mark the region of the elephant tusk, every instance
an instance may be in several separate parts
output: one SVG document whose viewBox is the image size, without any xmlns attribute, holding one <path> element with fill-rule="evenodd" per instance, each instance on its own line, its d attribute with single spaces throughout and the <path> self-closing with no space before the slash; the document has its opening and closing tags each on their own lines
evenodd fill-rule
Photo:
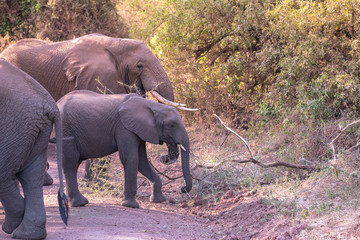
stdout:
<svg viewBox="0 0 360 240">
<path fill-rule="evenodd" d="M 169 105 L 177 108 L 181 110 L 190 111 L 197 111 L 200 109 L 196 109 L 186 108 L 186 104 L 176 103 L 166 99 L 159 94 L 159 93 L 154 90 L 149 92 L 153 95 L 152 96 L 161 102 L 167 105 Z"/>
<path fill-rule="evenodd" d="M 184 151 L 186 151 L 186 150 L 182 144 L 179 144 L 180 148 Z"/>
<path fill-rule="evenodd" d="M 153 90 L 154 91 L 150 91 L 151 94 L 158 100 L 163 103 L 171 106 L 176 107 L 186 106 L 186 104 L 176 103 L 166 99 L 163 97 L 157 92 Z"/>
<path fill-rule="evenodd" d="M 195 109 L 183 107 L 177 107 L 177 109 L 188 111 L 197 111 L 200 109 Z"/>
</svg>

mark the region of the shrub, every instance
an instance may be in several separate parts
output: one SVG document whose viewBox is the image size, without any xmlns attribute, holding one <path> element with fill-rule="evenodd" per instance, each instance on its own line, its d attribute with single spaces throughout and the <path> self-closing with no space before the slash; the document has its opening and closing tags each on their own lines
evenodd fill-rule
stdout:
<svg viewBox="0 0 360 240">
<path fill-rule="evenodd" d="M 56 41 L 71 39 L 89 33 L 96 32 L 115 37 L 126 37 L 128 34 L 128 27 L 117 11 L 115 1 L 107 0 L 77 0 L 73 1 L 67 0 L 15 0 L 13 1 L 6 1 L 0 9 L 0 18 L 1 50 L 5 49 L 11 42 L 24 38 L 34 37 Z"/>
</svg>

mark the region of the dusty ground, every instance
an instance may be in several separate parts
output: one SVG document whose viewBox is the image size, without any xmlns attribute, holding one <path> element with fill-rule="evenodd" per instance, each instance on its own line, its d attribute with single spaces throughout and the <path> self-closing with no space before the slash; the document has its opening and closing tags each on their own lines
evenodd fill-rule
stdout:
<svg viewBox="0 0 360 240">
<path fill-rule="evenodd" d="M 51 186 L 44 186 L 44 194 L 47 216 L 47 225 L 48 239 L 84 240 L 101 239 L 200 239 L 284 239 L 296 239 L 300 232 L 306 228 L 305 224 L 279 218 L 275 209 L 268 205 L 264 204 L 256 192 L 252 192 L 245 189 L 235 194 L 232 190 L 224 194 L 219 202 L 215 204 L 201 198 L 184 195 L 179 193 L 180 186 L 168 184 L 164 188 L 164 193 L 168 198 L 167 202 L 155 204 L 148 201 L 149 191 L 148 187 L 139 188 L 138 192 L 141 209 L 133 209 L 122 207 L 120 203 L 121 199 L 113 197 L 88 196 L 90 203 L 84 207 L 76 208 L 70 208 L 68 226 L 64 225 L 60 219 L 56 202 L 56 194 L 59 186 L 57 177 L 56 162 L 54 155 L 54 147 L 50 145 L 49 149 L 50 173 L 55 179 L 55 183 Z M 0 239 L 11 239 L 11 237 L 3 232 L 0 232 Z M 0 224 L 4 219 L 4 212 L 0 206 Z"/>
</svg>

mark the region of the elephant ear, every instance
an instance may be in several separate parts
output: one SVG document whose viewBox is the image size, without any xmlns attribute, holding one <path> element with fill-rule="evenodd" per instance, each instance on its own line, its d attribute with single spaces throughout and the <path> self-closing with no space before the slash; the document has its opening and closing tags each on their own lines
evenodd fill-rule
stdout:
<svg viewBox="0 0 360 240">
<path fill-rule="evenodd" d="M 62 67 L 65 72 L 68 81 L 76 81 L 76 89 L 84 89 L 97 90 L 93 87 L 98 85 L 98 81 L 103 82 L 104 78 L 107 81 L 114 79 L 114 82 L 116 82 L 118 78 L 117 64 L 115 55 L 105 46 L 100 43 L 93 40 L 85 39 L 80 39 L 75 42 L 75 44 L 69 51 L 62 62 Z"/>
<path fill-rule="evenodd" d="M 120 104 L 119 111 L 120 119 L 125 128 L 139 136 L 143 140 L 155 144 L 159 144 L 159 136 L 158 131 L 156 127 L 156 123 L 154 113 L 151 108 L 147 107 L 146 101 L 150 101 L 138 96 L 132 96 L 126 101 Z"/>
</svg>

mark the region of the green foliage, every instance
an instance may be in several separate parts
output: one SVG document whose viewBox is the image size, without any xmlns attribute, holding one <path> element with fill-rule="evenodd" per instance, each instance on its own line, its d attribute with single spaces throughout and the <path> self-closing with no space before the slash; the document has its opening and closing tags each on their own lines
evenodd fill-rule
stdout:
<svg viewBox="0 0 360 240">
<path fill-rule="evenodd" d="M 5 37 L 6 34 L 9 34 L 10 36 L 14 36 L 20 32 L 21 36 L 27 37 L 31 36 L 35 22 L 34 19 L 35 15 L 39 13 L 41 8 L 41 4 L 36 0 L 16 0 L 10 1 L 0 0 L 0 33 L 1 37 Z"/>
<path fill-rule="evenodd" d="M 100 195 L 98 194 L 119 197 L 123 196 L 123 191 L 124 187 L 123 182 L 123 170 L 121 165 L 117 162 L 112 162 L 112 156 L 107 156 L 102 158 L 96 159 L 98 161 L 93 160 L 90 168 L 91 174 L 91 180 L 87 179 L 82 179 L 80 186 L 82 189 L 93 194 Z"/>
<path fill-rule="evenodd" d="M 144 39 L 163 62 L 173 82 L 178 99 L 192 106 L 197 105 L 202 111 L 197 115 L 202 118 L 209 116 L 214 112 L 224 115 L 232 120 L 236 126 L 249 124 L 258 112 L 258 117 L 273 115 L 276 109 L 276 117 L 281 117 L 280 112 L 303 111 L 306 118 L 323 119 L 340 118 L 345 110 L 357 115 L 360 104 L 357 99 L 359 88 L 359 40 L 360 10 L 358 1 L 346 0 L 309 1 L 291 0 L 272 1 L 268 0 L 257 0 L 253 1 L 243 0 L 208 0 L 204 1 L 196 0 L 190 1 L 154 0 L 145 6 L 139 1 L 132 1 L 131 6 L 141 13 L 146 24 L 134 28 L 132 33 L 135 37 Z M 267 112 L 269 105 L 273 110 Z"/>
<path fill-rule="evenodd" d="M 47 19 L 42 28 L 41 33 L 41 38 L 48 38 L 54 41 L 69 39 L 91 33 L 101 33 L 110 36 L 119 37 L 123 37 L 127 36 L 127 28 L 123 20 L 117 11 L 115 2 L 110 0 L 49 0 L 46 6 L 48 11 L 44 12 L 43 19 Z"/>
<path fill-rule="evenodd" d="M 18 0 L 10 1 L 0 0 L 0 18 L 1 50 L 13 41 L 24 38 L 35 37 L 43 39 L 48 39 L 54 41 L 65 40 L 80 36 L 85 34 L 94 32 L 116 37 L 127 37 L 128 28 L 121 16 L 118 13 L 115 2 L 110 0 L 30 0 Z"/>
<path fill-rule="evenodd" d="M 323 1 L 325 2 L 305 1 L 283 1 L 267 13 L 271 22 L 270 34 L 276 36 L 278 48 L 282 48 L 283 57 L 278 64 L 279 68 L 273 93 L 279 97 L 278 102 L 287 105 L 291 104 L 300 106 L 309 113 L 308 117 L 327 119 L 340 117 L 343 110 L 356 110 L 360 104 L 355 97 L 359 90 L 358 81 L 359 83 L 358 40 L 359 10 L 357 1 L 350 1 L 346 0 L 334 1 Z"/>
</svg>

